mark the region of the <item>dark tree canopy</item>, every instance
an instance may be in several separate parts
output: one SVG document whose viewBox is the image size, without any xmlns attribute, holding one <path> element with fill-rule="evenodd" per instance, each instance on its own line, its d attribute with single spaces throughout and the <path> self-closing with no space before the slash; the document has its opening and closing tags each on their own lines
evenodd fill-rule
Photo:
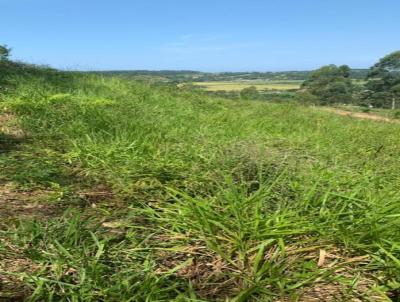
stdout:
<svg viewBox="0 0 400 302">
<path fill-rule="evenodd" d="M 5 45 L 0 45 L 0 60 L 7 60 L 9 58 L 11 51 L 12 50 Z"/>
<path fill-rule="evenodd" d="M 380 61 L 374 65 L 373 69 L 376 68 L 382 68 L 391 71 L 400 70 L 400 51 L 396 51 L 380 59 Z"/>
<path fill-rule="evenodd" d="M 332 65 L 328 65 L 322 67 L 311 74 L 308 80 L 304 82 L 302 87 L 311 94 L 317 96 L 320 100 L 321 104 L 344 103 L 350 103 L 352 96 L 352 91 L 353 87 L 350 78 L 350 73 L 351 69 L 346 65 L 340 66 Z"/>
<path fill-rule="evenodd" d="M 367 95 L 367 99 L 373 106 L 396 109 L 396 103 L 400 97 L 400 51 L 396 51 L 380 59 L 378 63 L 371 67 L 370 71 L 367 77 L 368 81 L 365 86 L 369 92 Z"/>
</svg>

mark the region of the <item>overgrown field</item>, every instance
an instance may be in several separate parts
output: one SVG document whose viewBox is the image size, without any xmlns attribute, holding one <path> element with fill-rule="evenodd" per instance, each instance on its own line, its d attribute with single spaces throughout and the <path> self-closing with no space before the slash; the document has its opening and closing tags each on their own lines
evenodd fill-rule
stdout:
<svg viewBox="0 0 400 302">
<path fill-rule="evenodd" d="M 193 84 L 202 88 L 207 91 L 240 91 L 247 87 L 254 86 L 260 91 L 279 90 L 283 91 L 288 90 L 295 90 L 300 88 L 302 81 L 291 80 L 291 81 L 288 80 L 284 81 L 226 81 L 204 82 L 194 82 Z"/>
<path fill-rule="evenodd" d="M 55 74 L 50 82 L 39 75 L 9 79 L 10 88 L 1 93 L 0 141 L 0 298 L 33 301 L 336 301 L 389 301 L 399 296 L 400 269 L 400 124 L 359 120 L 293 104 L 225 100 L 167 87 L 158 87 L 115 78 L 70 74 L 59 76 Z"/>
</svg>

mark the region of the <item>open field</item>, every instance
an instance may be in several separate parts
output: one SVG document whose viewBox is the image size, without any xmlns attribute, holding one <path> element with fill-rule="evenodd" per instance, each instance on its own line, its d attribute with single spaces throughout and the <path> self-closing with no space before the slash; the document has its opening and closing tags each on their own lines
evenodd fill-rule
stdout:
<svg viewBox="0 0 400 302">
<path fill-rule="evenodd" d="M 195 82 L 192 84 L 203 88 L 207 91 L 240 91 L 244 88 L 254 86 L 260 91 L 277 90 L 290 90 L 299 89 L 302 81 L 235 81 L 227 82 Z"/>
<path fill-rule="evenodd" d="M 38 71 L 32 75 L 12 77 L 13 86 L 0 96 L 0 298 L 18 301 L 283 301 L 386 301 L 397 298 L 400 279 L 400 124 L 357 119 L 291 103 L 245 102 L 215 98 L 199 93 L 115 78 L 103 78 L 99 76 Z"/>
<path fill-rule="evenodd" d="M 214 92 L 222 91 L 233 92 L 238 92 L 247 87 L 254 86 L 260 91 L 266 91 L 277 90 L 282 91 L 291 90 L 295 90 L 299 89 L 303 81 L 299 80 L 284 80 L 258 81 L 256 80 L 252 81 L 222 81 L 200 82 L 193 82 L 194 85 L 202 88 L 207 91 Z M 365 80 L 357 80 L 353 79 L 352 81 L 354 85 L 359 86 L 365 84 Z"/>
</svg>

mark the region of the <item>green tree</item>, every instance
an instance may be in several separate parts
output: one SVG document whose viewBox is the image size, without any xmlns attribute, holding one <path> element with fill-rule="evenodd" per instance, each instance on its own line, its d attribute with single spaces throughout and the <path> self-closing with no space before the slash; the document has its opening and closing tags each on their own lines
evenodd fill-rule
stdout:
<svg viewBox="0 0 400 302">
<path fill-rule="evenodd" d="M 375 64 L 373 68 L 382 68 L 391 71 L 399 71 L 400 69 L 400 51 L 396 51 L 392 53 L 387 55 L 379 60 L 379 62 Z"/>
<path fill-rule="evenodd" d="M 11 51 L 12 50 L 5 45 L 0 45 L 0 60 L 8 60 L 9 57 L 11 52 Z"/>
<path fill-rule="evenodd" d="M 396 104 L 400 98 L 400 51 L 396 51 L 380 59 L 375 65 L 370 68 L 370 71 L 367 77 L 366 89 L 370 92 L 368 95 L 368 99 L 374 106 L 394 109 L 396 108 Z"/>
<path fill-rule="evenodd" d="M 245 87 L 245 88 L 241 90 L 240 95 L 241 98 L 244 99 L 248 100 L 253 99 L 257 99 L 259 97 L 259 93 L 256 87 L 255 86 L 251 86 L 249 87 Z"/>
<path fill-rule="evenodd" d="M 348 78 L 350 77 L 351 69 L 348 65 L 343 65 L 339 67 L 340 72 L 341 70 L 342 75 L 344 78 Z"/>
<path fill-rule="evenodd" d="M 353 86 L 349 77 L 351 69 L 346 65 L 341 66 L 331 65 L 321 67 L 310 75 L 309 79 L 304 82 L 302 86 L 303 89 L 320 99 L 320 104 L 324 105 L 336 103 L 350 103 L 352 99 Z"/>
</svg>

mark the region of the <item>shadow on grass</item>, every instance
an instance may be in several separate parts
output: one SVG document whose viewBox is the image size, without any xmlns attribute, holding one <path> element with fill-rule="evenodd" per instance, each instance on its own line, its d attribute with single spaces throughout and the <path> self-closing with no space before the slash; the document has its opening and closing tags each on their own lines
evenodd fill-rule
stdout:
<svg viewBox="0 0 400 302">
<path fill-rule="evenodd" d="M 0 152 L 0 182 L 12 182 L 24 188 L 27 188 L 37 186 L 43 187 L 68 186 L 78 181 L 74 175 L 69 171 L 68 167 L 65 167 L 65 163 L 60 154 L 55 153 L 45 149 L 23 144 L 16 149 L 3 152 Z"/>
<path fill-rule="evenodd" d="M 38 186 L 42 187 L 67 186 L 81 182 L 71 172 L 67 166 L 61 154 L 48 148 L 45 143 L 35 143 L 23 136 L 0 132 L 0 183 L 12 182 L 24 189 Z"/>
<path fill-rule="evenodd" d="M 24 138 L 8 134 L 4 133 L 0 133 L 0 154 L 3 153 L 9 152 L 18 148 L 18 147 L 24 140 Z"/>
</svg>

